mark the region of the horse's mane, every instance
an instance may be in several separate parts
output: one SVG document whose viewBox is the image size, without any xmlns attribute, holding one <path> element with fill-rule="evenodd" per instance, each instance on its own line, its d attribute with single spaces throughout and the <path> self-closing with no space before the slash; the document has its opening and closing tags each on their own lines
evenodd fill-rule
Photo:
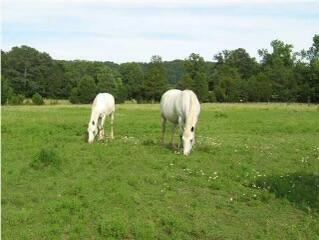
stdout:
<svg viewBox="0 0 319 240">
<path fill-rule="evenodd" d="M 186 117 L 186 121 L 185 128 L 190 128 L 195 126 L 193 126 L 194 122 L 195 114 L 195 109 L 193 108 L 195 108 L 194 104 L 195 100 L 193 92 L 190 92 L 189 97 L 189 109 L 188 113 Z"/>
</svg>

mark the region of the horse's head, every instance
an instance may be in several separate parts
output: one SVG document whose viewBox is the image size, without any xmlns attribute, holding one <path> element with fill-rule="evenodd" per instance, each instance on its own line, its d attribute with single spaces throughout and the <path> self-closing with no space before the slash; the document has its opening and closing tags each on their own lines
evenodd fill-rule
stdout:
<svg viewBox="0 0 319 240">
<path fill-rule="evenodd" d="M 182 138 L 183 144 L 183 153 L 185 156 L 189 155 L 190 152 L 194 143 L 195 143 L 195 139 L 194 126 L 190 126 L 192 127 L 186 127 L 184 130 Z"/>
<path fill-rule="evenodd" d="M 97 129 L 97 124 L 93 119 L 91 122 L 90 120 L 88 127 L 87 132 L 88 130 L 88 143 L 93 143 L 94 139 L 98 132 Z"/>
</svg>

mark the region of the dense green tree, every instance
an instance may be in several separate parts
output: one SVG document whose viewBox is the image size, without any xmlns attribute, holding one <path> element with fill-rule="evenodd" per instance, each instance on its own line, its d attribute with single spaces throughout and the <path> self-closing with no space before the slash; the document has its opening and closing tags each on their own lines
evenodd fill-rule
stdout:
<svg viewBox="0 0 319 240">
<path fill-rule="evenodd" d="M 114 76 L 110 68 L 109 68 L 105 66 L 105 67 L 98 69 L 98 73 L 96 74 L 97 88 L 97 92 L 101 92 L 99 93 L 105 92 L 114 95 L 116 91 L 116 87 L 115 80 Z"/>
<path fill-rule="evenodd" d="M 197 95 L 198 96 L 200 101 L 204 102 L 208 100 L 208 86 L 206 74 L 206 65 L 204 59 L 198 54 L 192 53 L 185 61 L 185 67 L 187 75 L 184 78 L 189 82 L 192 82 L 192 86 L 190 89 L 194 91 Z M 189 79 L 187 80 L 187 78 L 191 78 Z"/>
<path fill-rule="evenodd" d="M 120 69 L 119 69 L 123 83 L 129 91 L 128 94 L 128 98 L 131 99 L 141 100 L 143 97 L 144 75 L 143 71 L 141 67 L 138 63 L 125 63 L 121 64 Z"/>
<path fill-rule="evenodd" d="M 190 76 L 191 75 L 186 74 L 178 81 L 177 86 L 177 88 L 181 90 L 189 89 L 193 89 L 194 85 L 194 81 L 193 80 Z"/>
<path fill-rule="evenodd" d="M 162 94 L 168 89 L 168 85 L 166 73 L 162 60 L 160 56 L 155 55 L 151 57 L 151 61 L 146 71 L 145 78 L 144 91 L 145 89 L 145 96 L 147 100 L 158 101 L 159 101 Z"/>
<path fill-rule="evenodd" d="M 75 88 L 72 88 L 70 95 L 69 100 L 71 103 L 76 104 L 80 103 L 78 90 L 77 87 L 73 87 Z"/>
<path fill-rule="evenodd" d="M 247 96 L 246 97 L 247 92 L 245 87 L 247 86 L 242 80 L 240 75 L 237 69 L 230 66 L 226 64 L 221 64 L 216 66 L 215 70 L 210 77 L 211 82 L 210 86 L 214 86 L 210 90 L 214 90 L 216 97 L 218 101 L 224 101 L 233 102 L 242 100 L 246 100 Z M 218 90 L 216 92 L 215 90 L 218 86 Z"/>
<path fill-rule="evenodd" d="M 9 80 L 7 80 L 3 77 L 1 77 L 1 104 L 3 104 L 7 103 L 8 99 L 13 95 L 13 91 L 8 81 Z"/>
<path fill-rule="evenodd" d="M 319 34 L 316 34 L 313 38 L 313 43 L 312 45 L 307 52 L 307 56 L 310 62 L 310 67 L 308 84 L 311 90 L 311 95 L 310 99 L 311 98 L 313 102 L 319 102 Z"/>
<path fill-rule="evenodd" d="M 158 101 L 165 90 L 171 87 L 182 89 L 192 89 L 199 97 L 201 101 L 282 101 L 319 102 L 319 34 L 313 36 L 313 43 L 309 48 L 298 52 L 293 52 L 293 46 L 278 40 L 271 41 L 271 50 L 263 49 L 258 51 L 261 57 L 261 62 L 257 61 L 247 53 L 245 49 L 225 50 L 216 55 L 213 62 L 206 62 L 199 54 L 191 54 L 186 60 L 176 60 L 163 62 L 159 56 L 153 56 L 149 63 L 128 63 L 118 64 L 110 62 L 74 60 L 76 61 L 53 60 L 48 54 L 27 46 L 13 47 L 9 52 L 1 51 L 2 81 L 2 103 L 9 102 L 17 104 L 22 102 L 24 95 L 29 98 L 36 92 L 47 98 L 69 98 L 75 103 L 90 102 L 97 92 L 108 92 L 114 95 L 117 102 L 122 102 L 128 99 L 135 99 L 140 102 L 153 100 Z"/>
<path fill-rule="evenodd" d="M 74 101 L 72 102 L 87 103 L 92 103 L 93 100 L 96 95 L 97 91 L 96 86 L 94 79 L 90 76 L 88 75 L 84 75 L 86 76 L 82 77 L 78 84 L 77 88 L 72 90 L 73 91 L 72 93 L 77 95 L 71 95 L 72 97 L 70 100 Z"/>
<path fill-rule="evenodd" d="M 128 93 L 127 88 L 120 77 L 116 77 L 115 82 L 115 92 L 114 96 L 116 101 L 116 103 L 123 103 L 128 97 Z"/>
<path fill-rule="evenodd" d="M 263 73 L 259 73 L 258 75 L 254 76 L 253 76 L 248 80 L 247 93 L 247 97 L 248 101 L 259 102 L 257 101 L 265 102 L 269 102 L 272 96 L 272 88 L 271 83 L 267 75 Z"/>
<path fill-rule="evenodd" d="M 184 62 L 183 60 L 174 60 L 172 61 L 164 61 L 163 63 L 167 73 L 167 76 L 169 85 L 174 86 L 178 84 L 179 80 L 183 78 L 183 77 L 186 73 L 185 69 Z"/>
<path fill-rule="evenodd" d="M 223 89 L 219 86 L 217 85 L 214 89 L 214 91 L 213 91 L 217 101 L 220 102 L 224 102 L 225 100 L 225 94 L 224 89 Z"/>
<path fill-rule="evenodd" d="M 208 84 L 206 79 L 206 75 L 205 72 L 197 72 L 199 73 L 195 74 L 193 81 L 194 85 L 193 86 L 194 92 L 197 94 L 200 101 L 205 102 L 208 100 L 208 93 L 209 95 L 208 88 Z"/>
<path fill-rule="evenodd" d="M 48 80 L 47 85 L 46 96 L 53 98 L 65 98 L 69 96 L 71 87 L 72 86 L 66 75 L 66 72 L 63 65 L 59 62 L 55 61 L 54 63 L 53 61 L 52 67 L 50 70 L 50 74 L 47 80 Z"/>
<path fill-rule="evenodd" d="M 7 77 L 15 93 L 22 94 L 22 93 L 28 96 L 32 96 L 33 93 L 38 92 L 42 95 L 46 96 L 48 89 L 48 80 L 50 76 L 53 62 L 52 58 L 46 53 L 42 53 L 33 48 L 26 46 L 19 47 L 13 47 L 11 51 L 2 55 L 2 63 L 3 65 L 2 74 Z"/>
<path fill-rule="evenodd" d="M 242 79 L 247 79 L 257 73 L 258 69 L 258 65 L 257 61 L 248 54 L 245 49 L 241 48 L 237 48 L 239 49 L 231 50 L 225 50 L 216 55 L 215 54 L 215 59 L 219 65 L 225 64 L 233 68 L 236 68 Z"/>
</svg>

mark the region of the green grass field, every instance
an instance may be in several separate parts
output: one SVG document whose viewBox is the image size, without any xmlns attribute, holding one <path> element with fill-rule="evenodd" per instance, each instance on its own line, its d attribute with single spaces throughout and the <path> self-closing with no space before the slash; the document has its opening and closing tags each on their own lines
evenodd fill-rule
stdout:
<svg viewBox="0 0 319 240">
<path fill-rule="evenodd" d="M 86 131 L 91 106 L 58 105 L 52 106 L 2 106 L 2 239 L 219 239 L 319 239 L 319 107 L 315 105 L 259 104 L 204 104 L 196 132 L 197 141 L 194 150 L 189 157 L 185 157 L 169 147 L 160 143 L 160 118 L 158 105 L 140 105 L 128 104 L 117 106 L 114 129 L 115 137 L 113 141 L 100 142 L 90 145 L 85 142 Z M 109 132 L 108 120 L 104 129 Z"/>
</svg>

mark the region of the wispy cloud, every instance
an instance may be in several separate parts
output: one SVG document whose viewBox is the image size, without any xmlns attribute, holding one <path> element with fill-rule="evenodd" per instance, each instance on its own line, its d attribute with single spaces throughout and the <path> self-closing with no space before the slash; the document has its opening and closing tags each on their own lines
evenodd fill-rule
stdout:
<svg viewBox="0 0 319 240">
<path fill-rule="evenodd" d="M 73 59 L 112 60 L 117 62 L 132 61 L 146 61 L 154 54 L 160 54 L 166 60 L 178 58 L 184 58 L 192 52 L 198 52 L 208 60 L 212 58 L 214 54 L 223 49 L 246 48 L 252 55 L 256 55 L 257 49 L 267 47 L 271 40 L 278 38 L 293 44 L 298 49 L 310 47 L 312 37 L 316 32 L 319 21 L 319 4 L 315 1 L 261 1 L 253 0 L 243 1 L 239 0 L 235 1 L 225 0 L 221 1 L 159 0 L 144 1 L 136 0 L 131 1 L 125 0 L 92 0 L 73 0 L 69 1 L 55 0 L 42 1 L 38 0 L 5 0 L 3 6 L 3 44 L 4 50 L 16 45 L 26 44 L 47 52 L 57 59 Z"/>
</svg>

